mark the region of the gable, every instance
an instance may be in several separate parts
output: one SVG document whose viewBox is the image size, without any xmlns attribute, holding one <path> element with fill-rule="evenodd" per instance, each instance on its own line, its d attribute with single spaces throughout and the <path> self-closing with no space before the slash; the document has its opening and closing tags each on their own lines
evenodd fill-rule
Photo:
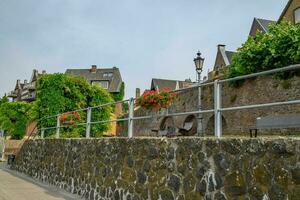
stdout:
<svg viewBox="0 0 300 200">
<path fill-rule="evenodd" d="M 223 57 L 222 53 L 219 51 L 218 50 L 217 54 L 214 67 L 214 70 L 217 70 L 225 66 L 226 66 L 226 64 Z"/>
<path fill-rule="evenodd" d="M 264 19 L 254 18 L 250 31 L 249 36 L 255 37 L 258 31 L 262 32 L 263 33 L 267 33 L 269 30 L 269 25 L 272 23 L 277 23 L 274 21 Z"/>
<path fill-rule="evenodd" d="M 294 24 L 295 22 L 294 11 L 298 8 L 300 7 L 300 0 L 289 0 L 289 1 L 283 11 L 278 21 L 279 22 L 284 21 L 288 21 Z"/>
<path fill-rule="evenodd" d="M 261 25 L 260 25 L 256 19 L 254 19 L 250 30 L 249 36 L 255 37 L 257 32 L 259 31 L 264 32 L 265 32 L 265 31 Z"/>
</svg>

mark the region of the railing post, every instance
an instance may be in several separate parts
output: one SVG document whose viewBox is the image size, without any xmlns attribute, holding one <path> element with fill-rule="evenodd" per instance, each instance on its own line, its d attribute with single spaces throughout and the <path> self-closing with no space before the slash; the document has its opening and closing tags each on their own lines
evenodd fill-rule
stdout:
<svg viewBox="0 0 300 200">
<path fill-rule="evenodd" d="M 131 138 L 133 137 L 133 125 L 134 109 L 134 100 L 132 97 L 129 102 L 129 110 L 128 125 L 128 137 Z"/>
<path fill-rule="evenodd" d="M 90 138 L 91 123 L 91 120 L 92 108 L 88 107 L 90 108 L 87 108 L 87 113 L 86 128 L 86 138 Z"/>
<path fill-rule="evenodd" d="M 41 128 L 41 138 L 44 139 L 45 133 L 44 135 L 45 131 L 44 128 Z"/>
<path fill-rule="evenodd" d="M 219 138 L 222 136 L 222 118 L 220 109 L 221 107 L 221 86 L 218 80 L 215 80 L 214 83 L 214 108 L 215 122 L 215 126 L 214 128 L 215 132 L 215 136 Z"/>
<path fill-rule="evenodd" d="M 60 114 L 57 115 L 57 119 L 56 132 L 56 139 L 59 139 L 60 135 Z"/>
<path fill-rule="evenodd" d="M 202 94 L 201 77 L 199 73 L 198 76 L 198 110 L 201 111 L 202 111 L 202 98 L 201 100 Z M 198 119 L 197 132 L 198 136 L 203 136 L 203 114 L 201 113 L 198 114 Z"/>
</svg>

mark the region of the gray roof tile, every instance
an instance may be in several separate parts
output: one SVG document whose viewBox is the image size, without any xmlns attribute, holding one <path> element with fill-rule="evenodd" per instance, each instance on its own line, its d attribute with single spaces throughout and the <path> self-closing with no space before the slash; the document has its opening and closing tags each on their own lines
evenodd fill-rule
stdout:
<svg viewBox="0 0 300 200">
<path fill-rule="evenodd" d="M 122 81 L 121 75 L 119 69 L 115 67 L 111 68 L 98 68 L 95 73 L 91 72 L 91 70 L 89 69 L 67 69 L 65 73 L 70 75 L 83 77 L 84 78 L 88 81 L 90 82 L 95 81 L 109 81 L 109 86 L 108 91 L 112 93 L 116 92 L 120 92 Z M 112 75 L 111 77 L 107 76 L 104 76 L 105 73 L 112 73 Z"/>
</svg>

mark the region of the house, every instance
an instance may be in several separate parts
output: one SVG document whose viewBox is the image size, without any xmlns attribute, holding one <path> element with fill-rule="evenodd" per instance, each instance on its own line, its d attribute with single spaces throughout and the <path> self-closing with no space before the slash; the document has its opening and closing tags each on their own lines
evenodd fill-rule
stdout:
<svg viewBox="0 0 300 200">
<path fill-rule="evenodd" d="M 232 58 L 235 52 L 231 51 L 227 51 L 225 45 L 219 44 L 217 47 L 217 53 L 214 68 L 214 70 L 218 70 L 224 67 L 229 66 L 232 62 Z"/>
<path fill-rule="evenodd" d="M 289 0 L 287 4 L 281 14 L 278 20 L 278 22 L 284 21 L 288 21 L 294 24 L 296 24 L 300 22 L 300 0 Z"/>
<path fill-rule="evenodd" d="M 226 45 L 220 44 L 217 47 L 217 53 L 214 66 L 212 71 L 208 73 L 208 80 L 213 80 L 219 78 L 219 77 L 222 73 L 222 71 L 232 63 L 232 58 L 235 53 L 236 52 L 226 50 Z"/>
<path fill-rule="evenodd" d="M 276 21 L 269 20 L 257 18 L 254 18 L 252 23 L 250 31 L 249 36 L 255 37 L 257 32 L 259 31 L 263 33 L 267 33 L 269 30 L 269 25 L 273 23 L 276 23 Z"/>
<path fill-rule="evenodd" d="M 158 92 L 164 90 L 172 90 L 170 91 L 181 89 L 190 87 L 194 85 L 196 83 L 193 83 L 190 79 L 186 79 L 185 81 L 176 80 L 164 79 L 153 78 L 151 82 L 151 84 L 150 89 L 146 89 L 144 92 L 144 93 L 151 90 L 158 91 Z M 140 97 L 141 96 L 141 92 L 140 88 L 136 88 L 136 93 L 135 91 L 136 98 Z"/>
<path fill-rule="evenodd" d="M 26 79 L 22 84 L 20 80 L 17 80 L 16 85 L 13 91 L 9 92 L 7 96 L 13 99 L 11 100 L 13 101 L 18 101 L 31 102 L 35 100 L 36 96 L 36 84 L 38 77 L 42 75 L 43 74 L 46 74 L 46 71 L 42 71 L 42 73 L 38 73 L 38 70 L 34 69 L 30 80 L 29 83 Z"/>
<path fill-rule="evenodd" d="M 278 23 L 282 21 L 288 21 L 294 24 L 299 23 L 300 21 L 300 0 L 289 0 L 287 4 L 281 14 L 277 22 L 275 21 L 264 19 L 258 18 L 254 18 L 251 27 L 249 34 L 249 36 L 255 37 L 257 32 L 259 31 L 263 33 L 267 33 L 269 30 L 269 25 L 273 23 Z M 225 50 L 225 45 L 218 45 L 218 47 L 215 64 L 213 70 L 213 71 L 208 73 L 208 80 L 211 80 L 218 79 L 221 77 L 227 66 L 231 66 L 230 65 L 232 61 L 232 58 L 235 52 Z"/>
<path fill-rule="evenodd" d="M 267 33 L 269 30 L 269 25 L 272 23 L 278 23 L 284 21 L 288 21 L 294 24 L 299 23 L 300 21 L 300 0 L 289 0 L 287 4 L 281 14 L 278 20 L 277 21 L 268 20 L 264 19 L 254 18 L 250 31 L 249 36 L 255 37 L 257 32 L 260 31 L 263 33 Z"/>
<path fill-rule="evenodd" d="M 122 78 L 119 70 L 117 67 L 109 68 L 97 68 L 97 66 L 96 65 L 92 65 L 90 69 L 67 69 L 65 73 L 69 75 L 82 77 L 86 79 L 90 84 L 95 85 L 99 85 L 104 88 L 108 90 L 111 93 L 117 93 L 121 91 L 122 82 Z"/>
<path fill-rule="evenodd" d="M 192 82 L 190 79 L 186 79 L 185 81 L 174 80 L 164 79 L 159 79 L 153 78 L 151 82 L 151 85 L 150 90 L 152 90 L 159 91 L 165 89 L 171 90 L 175 90 L 189 87 L 194 84 Z"/>
</svg>

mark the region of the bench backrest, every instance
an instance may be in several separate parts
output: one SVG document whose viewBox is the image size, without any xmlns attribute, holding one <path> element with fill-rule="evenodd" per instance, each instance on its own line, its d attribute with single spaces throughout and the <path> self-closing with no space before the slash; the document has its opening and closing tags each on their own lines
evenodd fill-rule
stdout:
<svg viewBox="0 0 300 200">
<path fill-rule="evenodd" d="M 286 115 L 270 116 L 257 118 L 256 121 L 256 127 L 259 128 L 296 128 L 300 127 L 300 114 L 288 114 Z"/>
</svg>

